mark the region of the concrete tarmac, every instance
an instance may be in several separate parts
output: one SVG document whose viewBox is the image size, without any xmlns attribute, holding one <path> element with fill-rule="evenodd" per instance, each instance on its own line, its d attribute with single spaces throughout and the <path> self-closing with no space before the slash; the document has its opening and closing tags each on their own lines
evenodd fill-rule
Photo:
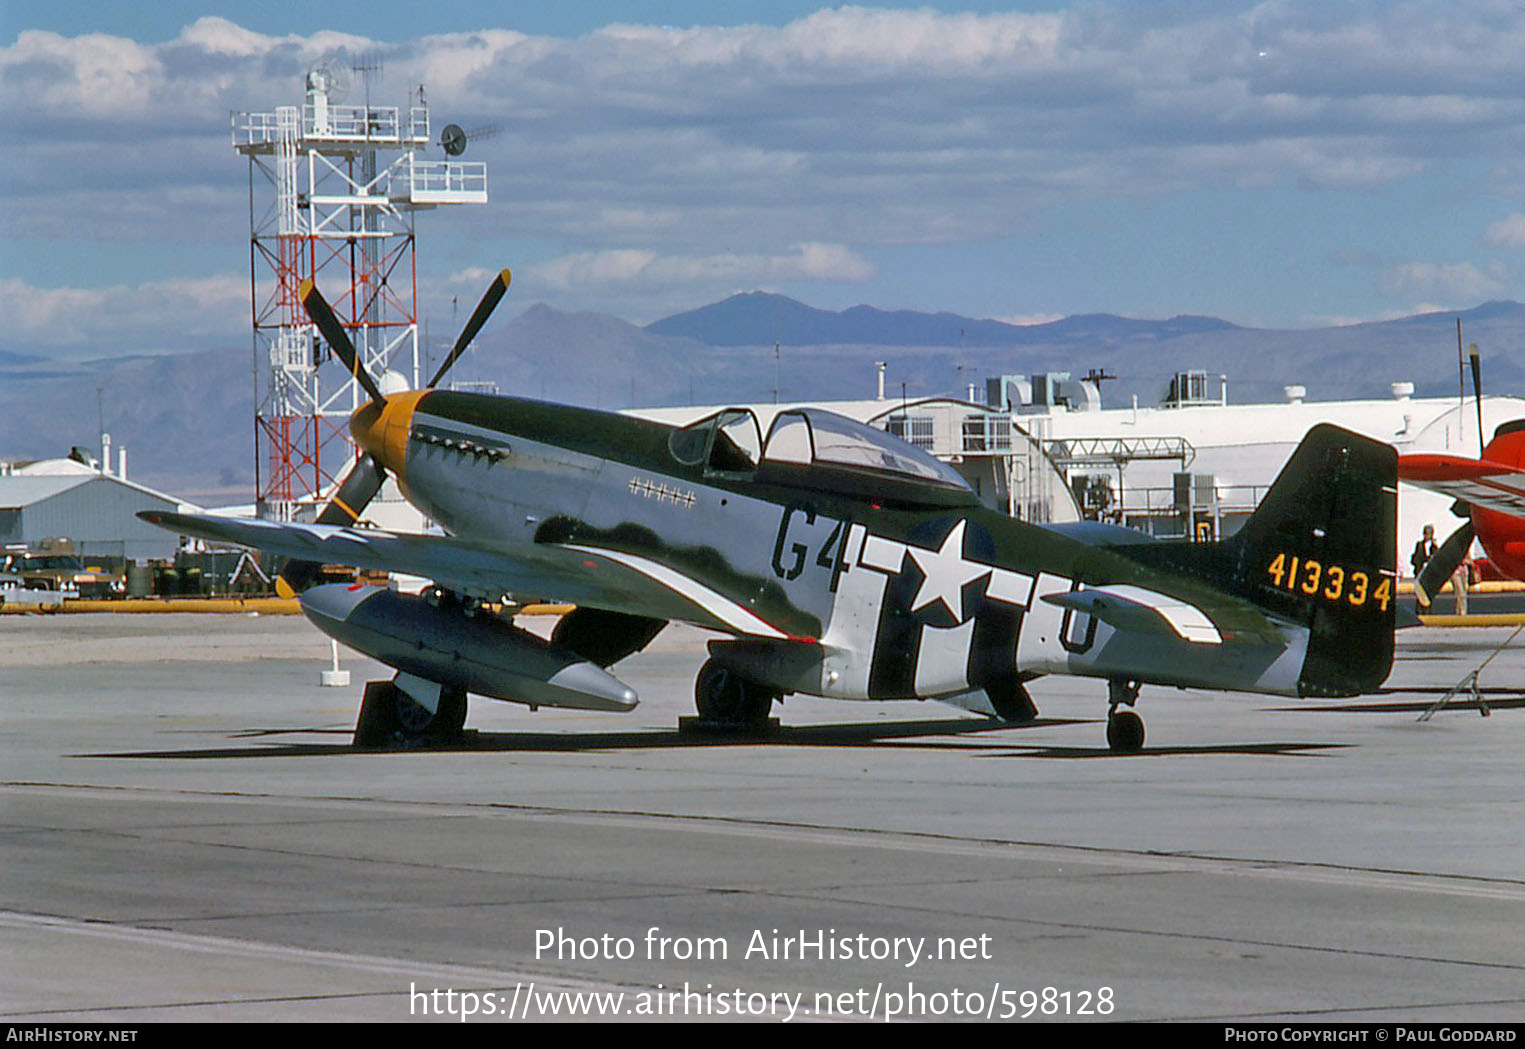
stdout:
<svg viewBox="0 0 1525 1049">
<path fill-rule="evenodd" d="M 643 696 L 631 715 L 560 712 L 473 699 L 466 742 L 450 749 L 357 753 L 348 743 L 363 682 L 384 670 L 349 654 L 350 688 L 320 688 L 329 643 L 296 617 L 7 616 L 0 629 L 0 1012 L 8 1022 L 204 1020 L 459 1020 L 506 1023 L 528 1018 L 838 1020 L 873 1018 L 1403 1022 L 1525 1020 L 1525 812 L 1518 758 L 1525 743 L 1525 635 L 1482 673 L 1493 717 L 1456 704 L 1422 725 L 1416 716 L 1511 635 L 1510 629 L 1404 630 L 1388 693 L 1341 703 L 1145 688 L 1139 707 L 1149 729 L 1144 753 L 1118 757 L 1105 748 L 1103 683 L 1046 677 L 1031 689 L 1043 716 L 1034 726 L 1006 727 L 935 704 L 848 704 L 790 698 L 776 738 L 741 743 L 680 737 L 705 636 L 673 627 L 615 671 Z"/>
</svg>

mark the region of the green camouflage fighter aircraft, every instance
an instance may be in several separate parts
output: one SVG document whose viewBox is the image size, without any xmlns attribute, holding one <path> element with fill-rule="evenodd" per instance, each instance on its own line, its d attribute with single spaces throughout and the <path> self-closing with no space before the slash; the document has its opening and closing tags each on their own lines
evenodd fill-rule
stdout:
<svg viewBox="0 0 1525 1049">
<path fill-rule="evenodd" d="M 399 671 L 393 681 L 369 683 L 355 737 L 359 743 L 459 733 L 469 693 L 535 705 L 628 711 L 638 696 L 606 669 L 646 646 L 669 620 L 718 631 L 695 684 L 700 718 L 739 726 L 763 723 L 777 700 L 794 693 L 848 700 L 934 699 L 1019 722 L 1037 716 L 1026 685 L 1045 674 L 1082 675 L 1107 682 L 1109 744 L 1120 751 L 1142 747 L 1143 723 L 1131 709 L 1143 684 L 1324 697 L 1360 694 L 1380 686 L 1391 669 L 1395 612 L 1396 452 L 1388 445 L 1324 424 L 1308 433 L 1251 519 L 1228 541 L 1163 544 L 1126 529 L 1097 525 L 1035 527 L 985 507 L 951 468 L 888 434 L 826 411 L 806 408 L 780 411 L 766 436 L 747 409 L 731 409 L 682 427 L 561 404 L 433 389 L 508 287 L 505 269 L 427 389 L 384 394 L 360 367 L 344 330 L 310 281 L 302 288 L 307 311 L 371 397 L 350 422 L 363 456 L 316 524 L 149 512 L 143 518 L 181 534 L 251 546 L 293 558 L 285 578 L 301 587 L 315 561 L 427 576 L 436 586 L 423 596 L 332 583 L 303 590 L 301 607 L 321 631 Z M 406 497 L 448 534 L 393 534 L 357 524 L 385 474 L 395 477 Z M 573 603 L 547 643 L 482 608 L 483 603 L 539 599 Z"/>
</svg>

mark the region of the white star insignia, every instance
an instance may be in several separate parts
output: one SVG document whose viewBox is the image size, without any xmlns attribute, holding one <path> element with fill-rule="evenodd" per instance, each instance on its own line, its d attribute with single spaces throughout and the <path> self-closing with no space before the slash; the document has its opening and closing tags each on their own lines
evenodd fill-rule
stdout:
<svg viewBox="0 0 1525 1049">
<path fill-rule="evenodd" d="M 992 567 L 967 561 L 963 558 L 963 544 L 966 521 L 961 519 L 949 533 L 938 550 L 934 551 L 910 545 L 906 550 L 922 572 L 924 578 L 909 606 L 914 614 L 940 601 L 957 622 L 964 622 L 962 591 L 964 587 L 990 573 Z"/>
</svg>

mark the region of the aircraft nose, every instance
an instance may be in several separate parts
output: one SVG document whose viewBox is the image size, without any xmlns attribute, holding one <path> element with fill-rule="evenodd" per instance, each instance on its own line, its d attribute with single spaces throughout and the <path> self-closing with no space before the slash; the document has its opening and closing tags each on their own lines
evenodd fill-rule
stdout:
<svg viewBox="0 0 1525 1049">
<path fill-rule="evenodd" d="M 418 402 L 428 390 L 402 392 L 390 396 L 383 402 L 370 402 L 360 407 L 350 419 L 350 428 L 357 445 L 379 461 L 385 469 L 399 479 L 403 479 L 404 463 L 412 418 Z"/>
<path fill-rule="evenodd" d="M 384 427 L 380 425 L 386 404 L 372 401 L 367 403 L 355 411 L 350 420 L 350 431 L 357 444 L 368 452 L 378 457 L 384 441 Z"/>
</svg>

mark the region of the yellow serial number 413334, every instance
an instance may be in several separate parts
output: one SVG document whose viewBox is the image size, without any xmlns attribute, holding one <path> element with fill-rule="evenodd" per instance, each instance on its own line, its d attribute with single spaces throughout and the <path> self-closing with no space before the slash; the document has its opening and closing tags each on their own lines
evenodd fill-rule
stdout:
<svg viewBox="0 0 1525 1049">
<path fill-rule="evenodd" d="M 1318 597 L 1330 603 L 1345 603 L 1358 607 L 1371 603 L 1377 605 L 1382 612 L 1386 612 L 1392 599 L 1392 577 L 1379 574 L 1374 586 L 1371 573 L 1336 564 L 1326 565 L 1314 559 L 1302 560 L 1286 553 L 1278 553 L 1266 570 L 1276 588 Z"/>
</svg>

